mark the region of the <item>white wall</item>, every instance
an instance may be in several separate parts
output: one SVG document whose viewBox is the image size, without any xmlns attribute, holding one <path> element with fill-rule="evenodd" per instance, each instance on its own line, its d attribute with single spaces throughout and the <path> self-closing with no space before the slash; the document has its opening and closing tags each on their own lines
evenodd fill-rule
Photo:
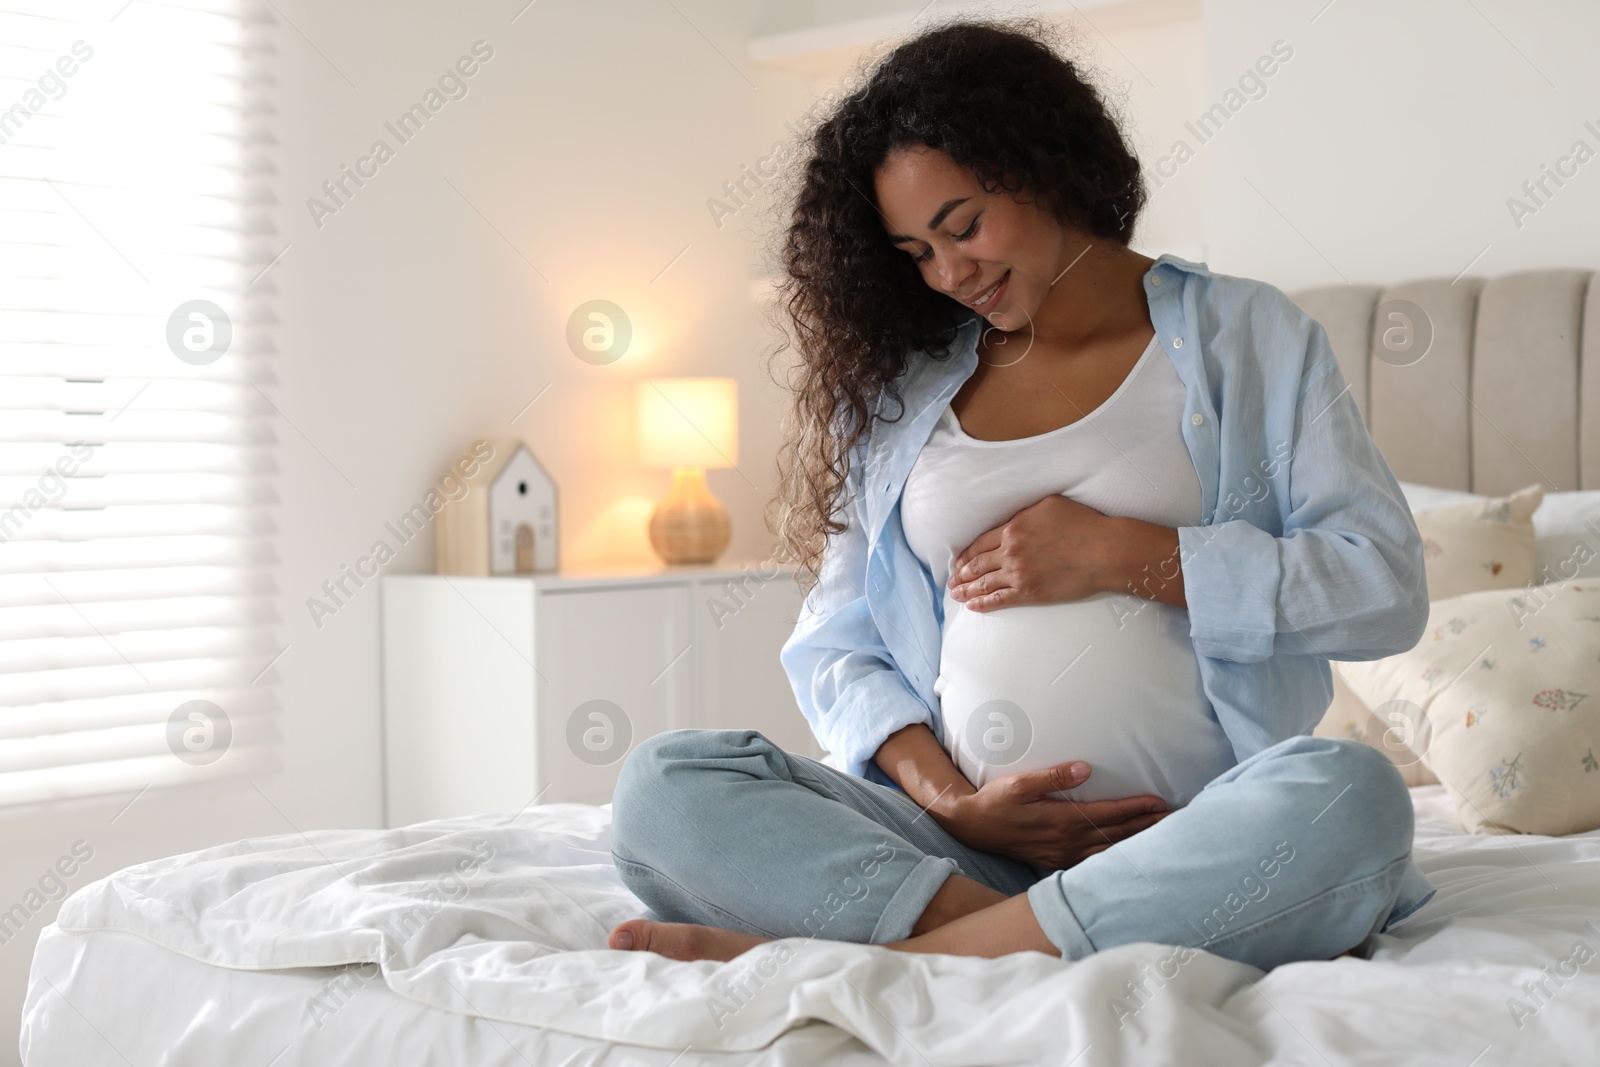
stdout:
<svg viewBox="0 0 1600 1067">
<path fill-rule="evenodd" d="M 1518 228 L 1505 203 L 1581 139 L 1600 154 L 1600 134 L 1584 129 L 1585 119 L 1600 131 L 1600 76 L 1591 54 L 1600 34 L 1600 6 L 1588 0 L 1406 0 L 1293 0 L 1205 0 L 1206 106 L 1220 96 L 1278 38 L 1293 46 L 1294 56 L 1271 81 L 1267 97 L 1247 104 L 1203 150 L 1207 157 L 1207 222 L 1213 270 L 1267 279 L 1285 290 L 1350 282 L 1384 283 L 1420 277 L 1486 276 L 1547 267 L 1600 268 L 1600 156 L 1589 162 Z"/>
</svg>

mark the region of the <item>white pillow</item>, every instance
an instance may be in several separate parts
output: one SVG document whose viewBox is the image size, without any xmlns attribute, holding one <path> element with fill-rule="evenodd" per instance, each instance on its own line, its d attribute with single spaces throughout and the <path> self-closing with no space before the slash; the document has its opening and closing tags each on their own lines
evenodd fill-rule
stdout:
<svg viewBox="0 0 1600 1067">
<path fill-rule="evenodd" d="M 1600 490 L 1548 493 L 1533 517 L 1537 547 L 1536 582 L 1558 581 L 1584 577 L 1600 577 Z"/>
</svg>

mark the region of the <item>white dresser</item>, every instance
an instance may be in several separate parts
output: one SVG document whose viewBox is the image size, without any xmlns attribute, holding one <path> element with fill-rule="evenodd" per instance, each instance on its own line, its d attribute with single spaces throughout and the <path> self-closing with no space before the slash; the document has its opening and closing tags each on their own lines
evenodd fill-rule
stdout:
<svg viewBox="0 0 1600 1067">
<path fill-rule="evenodd" d="M 391 827 L 429 819 L 521 808 L 531 802 L 608 803 L 624 756 L 637 741 L 664 730 L 687 727 L 756 728 L 786 749 L 820 758 L 822 753 L 799 710 L 777 654 L 794 626 L 801 603 L 792 568 L 754 563 L 484 578 L 400 574 L 383 578 L 382 637 L 386 820 Z"/>
</svg>

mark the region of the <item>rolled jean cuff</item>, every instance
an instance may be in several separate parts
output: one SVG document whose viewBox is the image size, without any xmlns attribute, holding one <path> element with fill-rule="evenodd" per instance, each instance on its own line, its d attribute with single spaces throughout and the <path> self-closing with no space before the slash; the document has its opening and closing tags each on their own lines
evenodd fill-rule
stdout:
<svg viewBox="0 0 1600 1067">
<path fill-rule="evenodd" d="M 1032 885 L 1027 891 L 1028 900 L 1036 920 L 1047 938 L 1061 953 L 1064 960 L 1082 959 L 1097 951 L 1066 900 L 1061 884 L 1062 871 L 1058 871 Z"/>
<path fill-rule="evenodd" d="M 1437 894 L 1437 889 L 1415 863 L 1414 859 L 1408 862 L 1401 880 L 1397 900 L 1390 914 L 1383 924 L 1382 929 L 1386 930 L 1391 926 L 1402 921 L 1410 916 L 1431 900 Z"/>
<path fill-rule="evenodd" d="M 915 924 L 950 875 L 958 873 L 960 869 L 956 861 L 947 857 L 925 855 L 917 863 L 890 899 L 869 938 L 869 943 L 880 944 L 908 939 Z"/>
</svg>

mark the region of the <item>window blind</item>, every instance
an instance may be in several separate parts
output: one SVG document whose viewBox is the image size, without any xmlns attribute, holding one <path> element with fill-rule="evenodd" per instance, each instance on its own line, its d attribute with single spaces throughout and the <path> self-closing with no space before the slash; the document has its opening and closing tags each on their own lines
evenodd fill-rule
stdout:
<svg viewBox="0 0 1600 1067">
<path fill-rule="evenodd" d="M 0 0 L 0 635 L 0 806 L 272 772 L 276 733 L 272 662 L 283 650 L 275 635 L 273 519 L 276 438 L 271 393 L 272 262 L 283 251 L 273 225 L 271 11 L 251 0 L 164 1 Z"/>
</svg>

